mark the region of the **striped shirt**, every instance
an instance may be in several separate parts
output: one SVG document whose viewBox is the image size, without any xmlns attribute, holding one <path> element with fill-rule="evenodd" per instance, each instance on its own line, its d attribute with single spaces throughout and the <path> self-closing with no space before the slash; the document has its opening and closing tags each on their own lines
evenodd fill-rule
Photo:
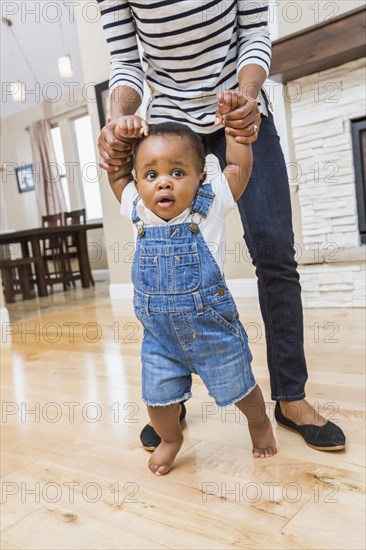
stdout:
<svg viewBox="0 0 366 550">
<path fill-rule="evenodd" d="M 157 123 L 169 120 L 185 123 L 197 132 L 207 134 L 217 130 L 214 123 L 218 91 L 238 88 L 237 75 L 246 64 L 256 64 L 262 67 L 268 76 L 271 57 L 271 45 L 268 27 L 268 0 L 134 0 L 99 0 L 103 27 L 111 57 L 110 91 L 119 86 L 131 86 L 142 98 L 144 78 L 151 92 L 147 113 L 148 122 Z M 259 110 L 266 115 L 268 114 L 265 103 L 260 93 L 258 97 Z"/>
</svg>

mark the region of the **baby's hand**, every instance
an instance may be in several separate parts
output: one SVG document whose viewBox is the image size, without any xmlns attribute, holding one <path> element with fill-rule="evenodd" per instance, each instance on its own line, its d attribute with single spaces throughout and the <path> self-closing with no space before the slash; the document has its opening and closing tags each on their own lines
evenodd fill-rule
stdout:
<svg viewBox="0 0 366 550">
<path fill-rule="evenodd" d="M 215 116 L 215 125 L 225 124 L 226 115 L 230 112 L 242 106 L 246 103 L 246 98 L 242 95 L 240 95 L 239 91 L 235 90 L 226 90 L 228 91 L 219 92 L 217 96 L 217 108 Z"/>
<path fill-rule="evenodd" d="M 148 125 L 145 120 L 138 116 L 134 115 L 129 115 L 120 117 L 115 128 L 114 133 L 116 138 L 122 138 L 133 139 L 143 135 L 146 136 L 148 135 L 149 129 Z"/>
</svg>

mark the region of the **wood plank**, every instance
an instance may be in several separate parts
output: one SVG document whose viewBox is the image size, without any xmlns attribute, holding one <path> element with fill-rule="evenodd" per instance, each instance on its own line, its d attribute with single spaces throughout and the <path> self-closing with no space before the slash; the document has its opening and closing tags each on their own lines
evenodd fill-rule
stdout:
<svg viewBox="0 0 366 550">
<path fill-rule="evenodd" d="M 365 56 L 365 6 L 326 21 L 285 37 L 273 42 L 272 47 L 272 61 L 270 71 L 270 78 L 285 83 L 307 75 L 319 72 L 357 59 Z"/>
<path fill-rule="evenodd" d="M 365 534 L 365 516 L 364 511 L 365 499 L 364 495 L 351 493 L 344 491 L 340 491 L 334 494 L 329 493 L 322 502 L 315 502 L 310 500 L 297 515 L 286 526 L 282 531 L 287 534 L 294 533 L 298 536 L 302 533 L 308 542 L 310 548 L 317 548 L 319 544 L 323 544 L 329 549 L 337 550 L 341 548 L 345 550 L 362 550 L 366 547 Z M 337 537 L 333 536 L 337 532 Z M 321 513 L 319 509 L 321 506 Z"/>
</svg>

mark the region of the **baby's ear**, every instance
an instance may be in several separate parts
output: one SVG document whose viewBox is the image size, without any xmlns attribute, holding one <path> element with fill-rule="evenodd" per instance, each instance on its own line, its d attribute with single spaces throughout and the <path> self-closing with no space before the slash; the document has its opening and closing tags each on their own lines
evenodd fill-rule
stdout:
<svg viewBox="0 0 366 550">
<path fill-rule="evenodd" d="M 207 174 L 206 172 L 202 172 L 199 179 L 200 184 L 201 184 L 206 180 Z"/>
</svg>

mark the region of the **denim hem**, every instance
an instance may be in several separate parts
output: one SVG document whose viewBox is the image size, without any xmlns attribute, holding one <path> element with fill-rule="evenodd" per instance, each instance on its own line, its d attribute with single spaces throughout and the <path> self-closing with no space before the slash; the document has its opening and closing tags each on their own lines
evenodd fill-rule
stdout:
<svg viewBox="0 0 366 550">
<path fill-rule="evenodd" d="M 216 402 L 217 406 L 222 407 L 230 406 L 237 403 L 239 401 L 250 394 L 255 388 L 257 385 L 257 383 L 255 383 L 250 389 L 245 392 L 240 396 L 224 404 L 220 404 Z"/>
<path fill-rule="evenodd" d="M 301 392 L 303 393 L 293 396 L 271 396 L 271 399 L 275 401 L 281 401 L 279 400 L 286 401 L 292 401 L 301 400 L 305 398 L 306 397 L 305 392 Z"/>
<path fill-rule="evenodd" d="M 163 407 L 182 402 L 182 401 L 186 401 L 192 397 L 192 393 L 191 392 L 187 392 L 181 397 L 173 399 L 167 402 L 162 403 L 164 402 L 151 403 L 147 402 L 143 397 L 142 400 L 147 406 L 154 407 Z"/>
</svg>

